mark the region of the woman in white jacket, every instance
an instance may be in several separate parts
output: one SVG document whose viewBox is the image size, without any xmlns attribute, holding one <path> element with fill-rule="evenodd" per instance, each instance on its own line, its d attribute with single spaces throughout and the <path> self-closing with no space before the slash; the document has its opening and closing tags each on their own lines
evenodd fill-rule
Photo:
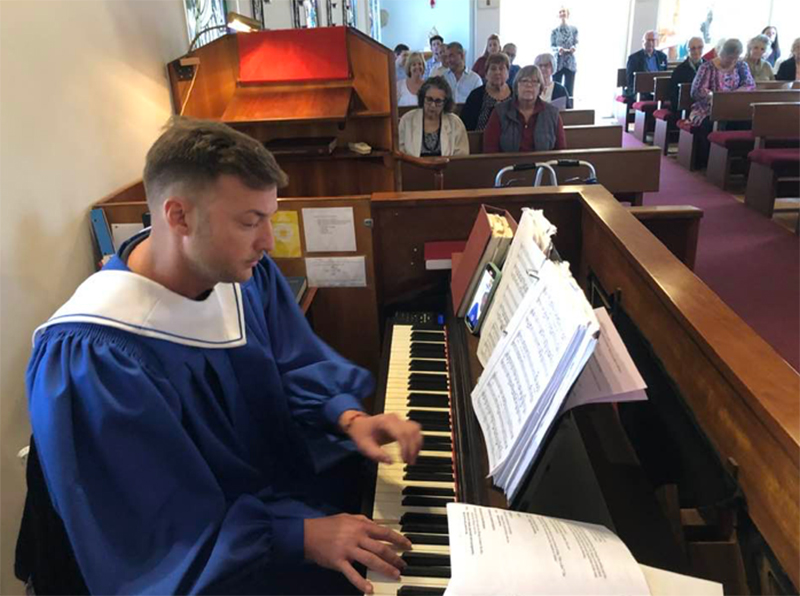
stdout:
<svg viewBox="0 0 800 596">
<path fill-rule="evenodd" d="M 418 91 L 418 108 L 410 111 L 403 116 L 399 123 L 399 151 L 415 157 L 465 155 L 470 154 L 466 128 L 460 118 L 451 112 L 454 106 L 451 87 L 443 77 L 429 77 Z"/>
</svg>

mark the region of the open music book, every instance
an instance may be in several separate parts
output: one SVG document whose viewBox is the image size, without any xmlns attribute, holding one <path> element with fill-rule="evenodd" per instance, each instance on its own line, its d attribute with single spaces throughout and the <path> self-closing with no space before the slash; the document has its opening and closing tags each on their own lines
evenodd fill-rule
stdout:
<svg viewBox="0 0 800 596">
<path fill-rule="evenodd" d="M 545 260 L 538 271 L 536 283 L 528 289 L 504 331 L 502 339 L 493 352 L 471 396 L 474 410 L 484 435 L 490 470 L 494 483 L 503 490 L 509 499 L 513 498 L 530 466 L 539 452 L 568 392 L 594 350 L 599 332 L 599 323 L 586 298 L 569 271 L 567 264 Z"/>
<path fill-rule="evenodd" d="M 676 595 L 722 596 L 722 584 L 657 569 L 638 564 L 626 546 L 614 533 L 602 526 L 531 514 L 451 502 L 447 507 L 451 577 L 444 596 L 556 595 L 579 594 L 606 595 L 649 595 L 658 596 Z"/>
</svg>

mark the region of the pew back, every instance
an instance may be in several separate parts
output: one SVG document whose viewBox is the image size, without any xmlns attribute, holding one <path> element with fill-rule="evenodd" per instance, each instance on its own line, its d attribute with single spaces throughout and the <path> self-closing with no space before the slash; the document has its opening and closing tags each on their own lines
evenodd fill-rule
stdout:
<svg viewBox="0 0 800 596">
<path fill-rule="evenodd" d="M 655 101 L 664 102 L 669 100 L 670 92 L 670 84 L 671 76 L 658 76 L 654 78 L 654 87 L 653 92 Z"/>
<path fill-rule="evenodd" d="M 756 81 L 756 90 L 791 89 L 800 89 L 800 81 Z"/>
<path fill-rule="evenodd" d="M 791 102 L 800 101 L 800 90 L 758 90 L 754 91 L 728 92 L 713 93 L 710 118 L 716 127 L 718 122 L 729 121 L 749 121 L 752 117 L 752 104 L 757 103 L 780 102 Z"/>
<path fill-rule="evenodd" d="M 752 105 L 752 130 L 755 137 L 760 138 L 784 138 L 788 135 L 796 137 L 800 134 L 800 101 L 791 103 L 757 103 Z"/>
<path fill-rule="evenodd" d="M 567 149 L 582 149 L 612 147 L 622 147 L 622 127 L 616 123 L 612 125 L 594 125 L 568 126 L 564 127 Z M 468 136 L 470 154 L 483 154 L 483 131 L 469 131 Z"/>
<path fill-rule="evenodd" d="M 617 71 L 617 87 L 624 88 L 627 84 L 627 68 L 619 68 Z"/>
<path fill-rule="evenodd" d="M 485 154 L 451 157 L 444 171 L 443 189 L 476 189 L 493 187 L 496 174 L 502 168 L 511 165 L 562 159 L 588 160 L 595 167 L 599 183 L 621 200 L 641 204 L 643 192 L 657 192 L 660 181 L 660 149 L 656 147 L 638 147 L 634 148 L 614 148 L 515 153 Z M 403 162 L 401 168 L 403 190 L 409 191 L 433 190 L 435 186 L 433 173 L 410 163 Z M 584 177 L 588 174 L 584 168 L 558 168 L 560 183 L 572 177 Z M 515 173 L 516 185 L 531 185 L 533 180 L 533 173 L 529 171 Z"/>
<path fill-rule="evenodd" d="M 595 122 L 595 111 L 592 109 L 570 109 L 568 110 L 562 110 L 560 113 L 564 126 L 587 125 L 593 125 Z"/>
<path fill-rule="evenodd" d="M 642 71 L 634 73 L 634 87 L 635 93 L 647 93 L 649 94 L 653 92 L 655 78 L 665 76 L 669 77 L 672 73 L 671 71 L 661 71 L 649 72 Z"/>
</svg>

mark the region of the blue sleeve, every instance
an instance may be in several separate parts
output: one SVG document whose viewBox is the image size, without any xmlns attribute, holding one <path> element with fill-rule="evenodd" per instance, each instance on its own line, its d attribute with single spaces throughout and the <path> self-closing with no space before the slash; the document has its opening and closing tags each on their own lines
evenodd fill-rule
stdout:
<svg viewBox="0 0 800 596">
<path fill-rule="evenodd" d="M 181 400 L 167 378 L 156 367 L 144 362 L 136 349 L 105 337 L 114 333 L 87 326 L 62 325 L 47 330 L 36 343 L 26 378 L 32 427 L 51 500 L 64 523 L 78 563 L 92 594 L 154 594 L 199 593 L 257 570 L 265 576 L 303 562 L 303 517 L 316 517 L 300 502 L 270 501 L 268 492 L 228 500 L 183 423 Z"/>
<path fill-rule="evenodd" d="M 316 336 L 296 302 L 283 276 L 271 259 L 265 258 L 255 270 L 253 282 L 257 284 L 264 304 L 266 322 L 271 340 L 271 346 L 294 419 L 302 427 L 307 429 L 306 438 L 311 444 L 311 454 L 317 470 L 325 467 L 332 456 L 327 450 L 334 445 L 342 445 L 337 423 L 342 413 L 347 410 L 363 410 L 362 401 L 374 390 L 374 382 L 369 372 L 345 359 Z M 349 441 L 345 448 L 352 451 Z"/>
</svg>

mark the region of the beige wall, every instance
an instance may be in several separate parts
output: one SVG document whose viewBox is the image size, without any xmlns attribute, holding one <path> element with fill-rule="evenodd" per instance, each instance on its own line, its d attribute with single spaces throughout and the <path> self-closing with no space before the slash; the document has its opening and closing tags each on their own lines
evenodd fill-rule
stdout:
<svg viewBox="0 0 800 596">
<path fill-rule="evenodd" d="M 29 431 L 23 375 L 30 352 L 32 330 L 58 307 L 93 268 L 87 212 L 90 203 L 141 175 L 144 154 L 171 112 L 164 62 L 181 55 L 187 48 L 185 19 L 181 0 L 48 1 L 32 0 L 1 0 L 0 5 L 0 505 L 0 594 L 20 593 L 21 586 L 13 577 L 13 553 L 25 491 L 23 470 L 15 453 L 28 442 Z"/>
</svg>

